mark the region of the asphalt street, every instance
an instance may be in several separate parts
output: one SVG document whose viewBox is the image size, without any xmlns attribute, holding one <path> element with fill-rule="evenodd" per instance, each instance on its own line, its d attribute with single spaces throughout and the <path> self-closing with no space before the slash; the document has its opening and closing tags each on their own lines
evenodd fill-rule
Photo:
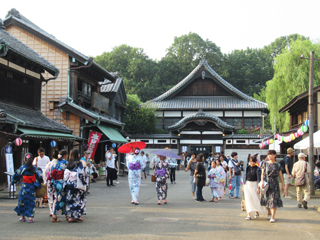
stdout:
<svg viewBox="0 0 320 240">
<path fill-rule="evenodd" d="M 19 218 L 13 210 L 17 204 L 17 200 L 0 199 L 0 239 L 122 239 L 214 239 L 319 239 L 320 213 L 311 207 L 307 210 L 296 208 L 296 199 L 284 199 L 284 207 L 278 209 L 276 216 L 276 223 L 270 223 L 265 216 L 246 222 L 246 213 L 241 211 L 240 206 L 241 199 L 229 199 L 227 195 L 218 203 L 199 203 L 192 199 L 189 182 L 189 173 L 178 171 L 176 178 L 177 184 L 169 184 L 167 205 L 157 205 L 157 201 L 155 189 L 155 184 L 151 182 L 150 177 L 142 180 L 139 197 L 140 206 L 130 204 L 131 198 L 126 177 L 119 178 L 119 184 L 112 188 L 107 188 L 105 181 L 101 180 L 91 185 L 90 193 L 87 197 L 87 215 L 83 216 L 84 222 L 76 223 L 69 223 L 60 215 L 61 223 L 52 223 L 49 214 L 48 208 L 36 209 L 35 218 L 35 223 L 19 222 Z M 210 200 L 210 189 L 206 186 L 202 191 L 206 200 Z M 319 206 L 319 199 L 311 199 L 310 206 L 315 205 L 315 200 Z"/>
</svg>

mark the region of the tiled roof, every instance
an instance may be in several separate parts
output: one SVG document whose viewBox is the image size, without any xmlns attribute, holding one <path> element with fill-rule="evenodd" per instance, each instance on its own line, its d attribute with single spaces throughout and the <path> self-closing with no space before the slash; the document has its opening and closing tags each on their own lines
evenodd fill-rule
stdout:
<svg viewBox="0 0 320 240">
<path fill-rule="evenodd" d="M 228 124 L 222 120 L 218 117 L 214 115 L 207 113 L 206 113 L 201 110 L 200 111 L 194 114 L 187 116 L 183 118 L 179 121 L 171 126 L 168 127 L 169 130 L 172 130 L 177 129 L 184 126 L 188 121 L 193 120 L 210 120 L 215 122 L 218 128 L 223 129 L 233 130 L 234 126 Z"/>
<path fill-rule="evenodd" d="M 5 122 L 15 124 L 15 123 L 19 125 L 21 127 L 25 126 L 37 128 L 68 133 L 72 133 L 72 130 L 58 123 L 53 120 L 46 117 L 40 112 L 24 108 L 6 104 L 0 102 L 0 109 L 2 109 L 6 112 L 8 116 L 7 116 L 6 120 L 1 120 L 1 122 Z"/>
<path fill-rule="evenodd" d="M 14 8 L 9 11 L 4 20 L 5 24 L 5 26 L 10 19 L 11 19 L 24 26 L 28 28 L 32 31 L 34 31 L 46 38 L 54 42 L 58 45 L 60 46 L 60 50 L 65 51 L 72 57 L 83 63 L 87 63 L 90 59 L 91 58 L 81 53 L 68 45 L 57 39 L 57 38 L 50 34 L 45 31 L 32 22 L 27 18 L 21 14 Z M 93 62 L 93 66 L 104 72 L 105 72 L 106 75 L 110 77 L 114 80 L 114 76 L 99 65 L 97 63 Z"/>
<path fill-rule="evenodd" d="M 223 137 L 223 139 L 261 139 L 261 137 L 259 135 L 255 134 L 228 134 Z M 272 136 L 273 135 L 268 134 L 264 134 L 262 137 L 262 139 L 268 138 Z"/>
<path fill-rule="evenodd" d="M 58 76 L 59 72 L 59 70 L 53 65 L 26 45 L 14 37 L 2 28 L 1 24 L 1 18 L 0 21 L 0 44 L 4 44 L 7 49 L 5 50 L 10 50 L 23 57 L 27 59 L 40 65 L 41 66 L 51 74 L 54 76 Z"/>
<path fill-rule="evenodd" d="M 166 92 L 154 99 L 149 102 L 151 107 L 161 108 L 166 109 L 176 109 L 187 108 L 194 109 L 199 108 L 203 109 L 226 108 L 238 108 L 251 109 L 255 108 L 262 109 L 267 109 L 267 104 L 250 97 L 239 90 L 233 86 L 225 80 L 210 67 L 205 59 L 202 59 L 197 67 L 185 78 L 172 88 Z M 185 86 L 189 83 L 195 75 L 199 72 L 202 67 L 203 67 L 222 85 L 230 91 L 239 97 L 238 98 L 230 96 L 210 96 L 206 97 L 202 96 L 190 97 L 173 97 L 172 99 L 166 100 L 166 99 Z"/>
<path fill-rule="evenodd" d="M 175 134 L 132 134 L 134 135 L 129 135 L 130 139 L 154 139 L 152 138 L 159 139 L 164 139 L 177 138 L 175 139 L 181 138 L 181 137 Z"/>
<path fill-rule="evenodd" d="M 69 105 L 74 108 L 88 115 L 98 121 L 110 123 L 115 125 L 122 126 L 125 124 L 111 117 L 94 111 L 87 109 L 84 108 L 72 102 L 66 102 L 68 101 L 61 103 L 59 106 L 59 108 L 63 108 L 63 106 Z"/>
<path fill-rule="evenodd" d="M 119 77 L 117 78 L 115 83 L 111 83 L 104 85 L 101 86 L 100 91 L 101 92 L 116 92 L 118 91 L 120 86 L 123 81 L 123 78 L 121 77 Z M 104 83 L 108 82 L 107 81 L 106 79 Z"/>
<path fill-rule="evenodd" d="M 258 101 L 250 101 L 236 98 L 232 96 L 188 96 L 190 97 L 182 96 L 178 96 L 168 100 L 156 101 L 151 101 L 146 103 L 149 107 L 161 109 L 168 109 L 172 110 L 177 109 L 209 109 L 213 110 L 218 109 L 230 109 L 234 110 L 239 109 L 265 109 L 267 108 L 266 104 L 262 103 Z"/>
</svg>

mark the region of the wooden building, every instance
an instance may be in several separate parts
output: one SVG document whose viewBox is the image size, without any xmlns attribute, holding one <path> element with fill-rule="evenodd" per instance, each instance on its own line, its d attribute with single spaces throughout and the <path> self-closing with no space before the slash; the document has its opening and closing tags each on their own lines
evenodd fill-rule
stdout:
<svg viewBox="0 0 320 240">
<path fill-rule="evenodd" d="M 2 20 L 0 18 L 0 148 L 2 153 L 0 160 L 0 188 L 5 188 L 7 180 L 5 173 L 6 171 L 6 158 L 4 152 L 4 147 L 11 145 L 13 149 L 14 170 L 22 166 L 24 153 L 29 152 L 36 156 L 38 147 L 42 147 L 46 149 L 46 154 L 51 156 L 53 149 L 50 145 L 50 141 L 56 141 L 59 148 L 66 148 L 75 140 L 82 140 L 72 134 L 72 130 L 46 117 L 40 112 L 41 106 L 41 85 L 50 82 L 54 82 L 60 73 L 57 68 L 5 30 Z M 22 140 L 22 146 L 17 146 L 12 144 L 19 136 Z"/>
<path fill-rule="evenodd" d="M 126 142 L 126 140 L 119 132 L 124 126 L 123 122 L 112 116 L 117 116 L 117 109 L 121 110 L 121 108 L 115 108 L 109 105 L 111 100 L 100 94 L 101 86 L 115 83 L 119 77 L 107 71 L 93 61 L 93 59 L 83 54 L 64 43 L 39 27 L 17 11 L 16 9 L 11 9 L 8 13 L 4 21 L 5 26 L 7 31 L 57 67 L 61 73 L 55 81 L 51 81 L 42 88 L 42 93 L 41 110 L 44 115 L 53 120 L 64 125 L 72 130 L 74 134 L 82 138 L 87 139 L 91 130 L 103 133 L 102 143 L 98 147 L 95 158 L 96 162 L 104 159 L 104 150 L 106 145 L 111 145 L 111 143 Z M 113 110 L 112 114 L 109 110 Z M 82 147 L 86 149 L 86 145 Z"/>
<path fill-rule="evenodd" d="M 263 114 L 268 112 L 267 108 L 267 104 L 252 98 L 238 90 L 226 81 L 213 70 L 208 64 L 205 59 L 202 59 L 197 67 L 185 78 L 172 88 L 158 97 L 148 102 L 147 106 L 157 109 L 156 113 L 158 118 L 158 128 L 169 131 L 170 138 L 160 139 L 158 134 L 145 139 L 141 136 L 131 136 L 132 139 L 148 140 L 149 147 L 162 143 L 162 147 L 167 147 L 174 142 L 176 143 L 175 152 L 188 151 L 202 151 L 218 153 L 224 149 L 225 154 L 229 154 L 233 151 L 237 151 L 240 155 L 247 156 L 247 152 L 251 150 L 244 146 L 260 138 L 256 135 L 243 139 L 242 137 L 238 139 L 233 137 L 236 131 L 247 127 L 261 127 L 262 118 Z M 258 143 L 253 145 L 249 148 L 259 148 Z M 227 146 L 232 141 L 232 149 Z"/>
</svg>

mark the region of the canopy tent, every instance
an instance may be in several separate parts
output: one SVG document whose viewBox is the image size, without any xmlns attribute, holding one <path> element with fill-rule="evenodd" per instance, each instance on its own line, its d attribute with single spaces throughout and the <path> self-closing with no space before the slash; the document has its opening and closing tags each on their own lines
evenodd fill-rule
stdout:
<svg viewBox="0 0 320 240">
<path fill-rule="evenodd" d="M 294 149 L 305 149 L 309 148 L 309 135 L 308 137 L 300 141 L 294 145 Z M 314 148 L 320 148 L 320 130 L 319 130 L 313 134 L 313 138 Z"/>
</svg>

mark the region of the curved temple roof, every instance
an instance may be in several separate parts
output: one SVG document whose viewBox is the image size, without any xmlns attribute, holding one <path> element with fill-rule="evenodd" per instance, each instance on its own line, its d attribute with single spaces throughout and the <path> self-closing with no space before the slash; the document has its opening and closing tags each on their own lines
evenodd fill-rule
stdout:
<svg viewBox="0 0 320 240">
<path fill-rule="evenodd" d="M 200 109 L 197 113 L 187 116 L 182 119 L 178 122 L 168 127 L 168 130 L 176 130 L 185 126 L 188 122 L 193 121 L 201 120 L 206 121 L 206 120 L 213 121 L 217 126 L 219 128 L 223 130 L 227 130 L 232 131 L 234 128 L 234 126 L 228 124 L 222 120 L 218 117 L 214 115 L 206 113 L 201 110 Z"/>
</svg>

